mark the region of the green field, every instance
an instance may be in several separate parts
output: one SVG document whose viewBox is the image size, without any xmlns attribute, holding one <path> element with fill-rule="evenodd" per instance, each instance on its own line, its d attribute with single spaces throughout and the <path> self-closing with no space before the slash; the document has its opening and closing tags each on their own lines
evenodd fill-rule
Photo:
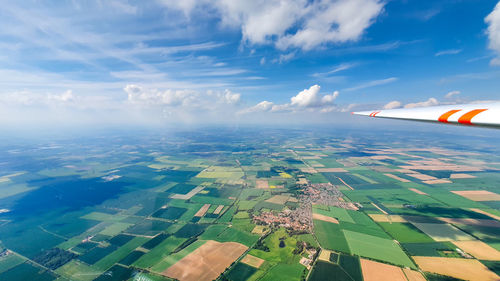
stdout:
<svg viewBox="0 0 500 281">
<path fill-rule="evenodd" d="M 174 250 L 187 239 L 182 238 L 178 238 L 174 236 L 170 236 L 161 243 L 133 263 L 133 265 L 142 268 L 149 268 L 153 266 L 158 263 L 165 258 Z"/>
<path fill-rule="evenodd" d="M 347 253 L 351 253 L 349 246 L 343 232 L 338 224 L 318 220 L 314 220 L 314 232 L 321 246 L 326 249 L 335 250 Z"/>
<path fill-rule="evenodd" d="M 359 257 L 341 254 L 339 258 L 339 264 L 341 267 L 349 276 L 351 278 L 355 281 L 363 281 Z"/>
<path fill-rule="evenodd" d="M 376 259 L 398 265 L 411 267 L 412 268 L 416 268 L 413 263 L 403 251 L 394 241 L 351 231 L 345 230 L 344 232 L 347 242 L 352 253 L 361 256 Z"/>
<path fill-rule="evenodd" d="M 500 148 L 489 141 L 467 149 L 450 141 L 463 141 L 452 134 L 415 134 L 383 133 L 351 130 L 347 136 L 336 130 L 231 127 L 226 129 L 208 126 L 194 131 L 166 129 L 160 133 L 131 131 L 127 133 L 109 132 L 94 138 L 87 137 L 33 142 L 4 137 L 0 143 L 2 193 L 0 200 L 0 280 L 55 280 L 59 281 L 146 280 L 164 281 L 171 280 L 161 273 L 209 241 L 236 242 L 248 247 L 247 253 L 265 261 L 258 268 L 247 265 L 237 257 L 218 279 L 239 281 L 310 280 L 336 280 L 363 281 L 360 258 L 422 271 L 412 261 L 413 256 L 464 258 L 451 240 L 478 240 L 500 251 L 500 235 L 496 216 L 500 216 L 500 201 L 473 201 L 450 191 L 483 190 L 499 194 Z M 448 183 L 433 184 L 411 177 L 412 172 L 452 181 Z M 469 261 L 479 261 L 495 273 L 499 271 L 499 262 L 479 260 L 470 256 Z M 338 223 L 312 219 L 311 213 L 335 218 Z M 211 204 L 204 216 L 194 216 L 205 204 Z M 428 274 L 430 280 L 444 280 L 448 277 Z M 402 182 L 384 174 L 396 175 L 411 182 Z M 468 174 L 475 178 L 457 178 L 451 174 Z M 327 168 L 340 168 L 335 172 L 320 172 Z M 447 223 L 443 218 L 466 219 Z M 462 172 L 440 169 L 446 165 Z M 267 180 L 269 189 L 259 183 Z M 420 145 L 410 145 L 415 139 Z"/>
<path fill-rule="evenodd" d="M 218 235 L 214 240 L 221 242 L 237 242 L 247 246 L 250 247 L 258 240 L 258 236 L 238 229 L 233 228 L 235 227 L 229 227 L 231 228 L 227 228 Z"/>
<path fill-rule="evenodd" d="M 26 260 L 21 257 L 17 255 L 13 254 L 11 254 L 0 258 L 0 273 L 1 273 L 10 269 L 24 262 Z"/>
<path fill-rule="evenodd" d="M 116 250 L 98 261 L 92 267 L 102 271 L 107 269 L 124 258 L 129 254 L 135 249 L 147 241 L 150 238 L 140 237 L 136 237 L 131 240 L 122 246 L 121 246 Z"/>
<path fill-rule="evenodd" d="M 41 268 L 35 266 L 28 263 L 22 263 L 0 274 L 0 280 L 33 280 L 48 281 L 55 280 L 56 276 L 50 272 Z"/>
<path fill-rule="evenodd" d="M 433 242 L 434 240 L 409 223 L 379 223 L 380 226 L 395 239 L 402 243 L 414 243 Z"/>
<path fill-rule="evenodd" d="M 245 281 L 257 271 L 257 269 L 251 266 L 241 263 L 237 263 L 226 276 L 229 280 L 234 281 Z"/>
<path fill-rule="evenodd" d="M 291 260 L 296 260 L 300 258 L 292 253 L 295 248 L 297 240 L 293 237 L 290 237 L 282 227 L 273 233 L 266 237 L 263 242 L 269 249 L 269 251 L 265 251 L 261 250 L 253 249 L 250 252 L 251 255 L 258 257 L 270 262 L 274 262 L 278 263 L 283 262 L 287 262 Z M 285 247 L 280 247 L 280 238 L 284 238 Z"/>
<path fill-rule="evenodd" d="M 441 241 L 467 240 L 474 240 L 474 238 L 464 232 L 453 226 L 448 224 L 421 223 L 413 223 L 416 227 L 436 241 L 440 242 Z"/>
<path fill-rule="evenodd" d="M 74 260 L 61 267 L 56 270 L 57 273 L 71 280 L 84 281 L 90 281 L 94 279 L 102 273 L 102 271 L 93 268 L 77 260 Z"/>
<path fill-rule="evenodd" d="M 324 209 L 320 206 L 314 206 L 313 208 L 313 212 L 327 216 L 336 218 L 340 221 L 350 222 L 351 223 L 355 223 L 355 222 L 349 214 L 348 210 L 341 208 L 335 207 L 329 206 L 331 207 L 325 206 L 328 209 Z"/>
<path fill-rule="evenodd" d="M 172 254 L 165 257 L 159 262 L 154 265 L 151 269 L 155 272 L 159 273 L 165 270 L 192 252 L 207 242 L 204 240 L 197 240 L 185 248 L 178 252 Z"/>
<path fill-rule="evenodd" d="M 312 271 L 310 276 L 308 280 L 311 281 L 336 280 L 341 281 L 356 281 L 356 279 L 352 279 L 347 272 L 338 265 L 322 261 L 318 261 Z"/>
<path fill-rule="evenodd" d="M 283 264 L 281 263 L 274 266 L 269 270 L 267 272 L 261 280 L 270 281 L 288 281 L 288 280 L 292 281 L 297 280 L 297 281 L 301 280 L 301 274 L 305 271 L 305 267 L 297 263 L 295 264 Z"/>
<path fill-rule="evenodd" d="M 413 256 L 437 256 L 435 257 L 443 256 L 442 251 L 449 251 L 453 252 L 456 247 L 455 245 L 449 242 L 432 242 L 430 243 L 403 243 L 402 245 L 409 254 Z"/>
</svg>

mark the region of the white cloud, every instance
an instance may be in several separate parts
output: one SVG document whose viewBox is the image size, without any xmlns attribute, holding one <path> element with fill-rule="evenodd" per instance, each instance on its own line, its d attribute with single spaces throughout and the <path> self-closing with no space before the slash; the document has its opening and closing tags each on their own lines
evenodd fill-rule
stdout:
<svg viewBox="0 0 500 281">
<path fill-rule="evenodd" d="M 500 65 L 500 1 L 495 7 L 493 11 L 485 18 L 485 22 L 488 24 L 487 33 L 489 40 L 489 48 L 497 53 L 497 57 L 491 60 L 491 65 Z"/>
<path fill-rule="evenodd" d="M 339 95 L 338 90 L 330 95 L 325 95 L 322 97 L 319 96 L 320 86 L 318 85 L 312 85 L 309 89 L 305 89 L 299 93 L 295 96 L 291 98 L 291 105 L 304 108 L 307 107 L 319 107 L 327 105 L 331 105 Z"/>
<path fill-rule="evenodd" d="M 396 77 L 391 77 L 389 78 L 383 79 L 370 81 L 356 86 L 345 89 L 347 91 L 353 91 L 367 88 L 376 86 L 383 85 L 395 82 L 399 79 Z"/>
<path fill-rule="evenodd" d="M 274 104 L 275 103 L 267 101 L 263 101 L 253 106 L 239 111 L 238 114 L 245 114 L 263 112 L 267 112 L 271 111 Z"/>
<path fill-rule="evenodd" d="M 368 27 L 373 23 L 375 19 L 382 11 L 384 4 L 377 0 L 342 0 L 336 1 L 316 1 L 305 7 L 302 19 L 304 22 L 303 26 L 294 34 L 286 34 L 276 42 L 276 46 L 281 49 L 287 49 L 291 47 L 297 47 L 305 50 L 309 50 L 327 43 L 342 43 L 350 41 L 357 41 Z"/>
<path fill-rule="evenodd" d="M 434 98 L 430 98 L 426 101 L 414 103 L 410 103 L 405 105 L 404 108 L 413 108 L 422 107 L 435 106 L 440 104 L 438 100 Z"/>
<path fill-rule="evenodd" d="M 223 25 L 241 29 L 242 41 L 249 44 L 274 44 L 278 49 L 285 50 L 291 48 L 300 48 L 304 50 L 309 50 L 328 43 L 340 43 L 359 40 L 363 33 L 375 20 L 378 15 L 382 12 L 385 2 L 378 0 L 318 0 L 314 1 L 300 0 L 287 1 L 277 0 L 231 0 L 175 1 L 163 0 L 162 3 L 169 7 L 181 10 L 188 15 L 200 7 L 211 7 L 217 11 Z"/>
<path fill-rule="evenodd" d="M 220 102 L 232 105 L 238 104 L 240 100 L 241 96 L 239 93 L 233 93 L 229 90 L 227 89 L 222 93 L 218 93 L 214 94 L 218 97 L 219 102 Z"/>
<path fill-rule="evenodd" d="M 385 105 L 384 105 L 383 109 L 394 109 L 402 107 L 402 103 L 398 101 L 392 101 L 390 102 Z"/>
<path fill-rule="evenodd" d="M 448 49 L 450 50 L 446 50 L 440 51 L 436 53 L 435 54 L 436 57 L 446 55 L 451 55 L 458 54 L 462 52 L 462 49 Z"/>
<path fill-rule="evenodd" d="M 448 99 L 458 95 L 462 92 L 458 91 L 454 90 L 456 91 L 451 91 L 446 94 L 445 97 L 445 98 L 449 98 Z"/>
<path fill-rule="evenodd" d="M 188 89 L 182 90 L 175 90 L 171 89 L 163 90 L 145 88 L 138 85 L 130 84 L 125 86 L 124 90 L 127 94 L 127 100 L 129 104 L 148 107 L 160 106 L 175 107 L 180 107 L 187 109 L 201 108 L 211 110 L 218 106 L 232 106 L 239 103 L 241 95 L 238 93 L 234 93 L 227 89 L 222 92 L 210 90 L 203 92 Z"/>
<path fill-rule="evenodd" d="M 239 114 L 244 114 L 256 112 L 280 112 L 291 111 L 295 112 L 304 110 L 308 111 L 331 112 L 337 108 L 334 102 L 339 95 L 339 91 L 336 91 L 331 94 L 320 95 L 320 85 L 312 85 L 309 89 L 305 89 L 290 99 L 290 103 L 281 104 L 277 104 L 267 101 L 263 101 L 254 106 L 248 108 L 240 111 Z"/>
<path fill-rule="evenodd" d="M 279 56 L 279 60 L 278 61 L 280 64 L 286 62 L 290 61 L 291 60 L 295 57 L 295 52 L 293 52 L 286 54 L 282 54 Z"/>
</svg>

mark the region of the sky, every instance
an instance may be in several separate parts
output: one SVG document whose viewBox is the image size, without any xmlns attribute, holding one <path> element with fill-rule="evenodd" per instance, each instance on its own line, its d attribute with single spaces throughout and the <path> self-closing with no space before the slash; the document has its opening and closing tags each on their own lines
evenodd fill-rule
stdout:
<svg viewBox="0 0 500 281">
<path fill-rule="evenodd" d="M 185 0 L 181 1 L 159 0 L 143 1 L 121 0 L 55 1 L 24 0 L 3 2 L 0 12 L 0 122 L 3 126 L 12 125 L 64 124 L 73 125 L 105 123 L 121 124 L 288 123 L 350 122 L 350 111 L 380 108 L 396 108 L 500 100 L 500 2 L 485 0 L 442 0 L 430 1 L 408 0 Z"/>
</svg>

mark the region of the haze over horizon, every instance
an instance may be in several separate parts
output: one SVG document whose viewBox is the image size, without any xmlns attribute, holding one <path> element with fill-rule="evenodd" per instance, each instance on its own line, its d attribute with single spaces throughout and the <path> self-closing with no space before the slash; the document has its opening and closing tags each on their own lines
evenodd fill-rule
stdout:
<svg viewBox="0 0 500 281">
<path fill-rule="evenodd" d="M 204 0 L 174 1 L 57 1 L 43 2 L 33 1 L 3 2 L 0 12 L 0 120 L 2 126 L 14 125 L 137 124 L 270 123 L 311 123 L 354 122 L 347 112 L 365 109 L 411 107 L 495 100 L 499 100 L 500 72 L 500 4 L 496 1 L 381 1 L 377 0 L 267 1 Z"/>
</svg>

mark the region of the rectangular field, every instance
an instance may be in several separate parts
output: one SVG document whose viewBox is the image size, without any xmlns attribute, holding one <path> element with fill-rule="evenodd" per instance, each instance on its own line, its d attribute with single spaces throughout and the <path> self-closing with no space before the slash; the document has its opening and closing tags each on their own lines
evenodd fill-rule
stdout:
<svg viewBox="0 0 500 281">
<path fill-rule="evenodd" d="M 478 240 L 472 241 L 453 241 L 452 243 L 467 253 L 470 254 L 476 258 L 482 260 L 487 260 L 500 261 L 500 252 L 487 244 L 483 242 Z"/>
<path fill-rule="evenodd" d="M 204 204 L 198 211 L 194 216 L 197 217 L 203 217 L 210 207 L 210 204 Z"/>
<path fill-rule="evenodd" d="M 452 241 L 459 240 L 457 241 L 468 240 L 473 240 L 475 239 L 466 233 L 451 225 L 447 224 L 425 223 L 420 223 L 412 222 L 412 224 L 432 238 L 436 241 L 440 242 L 441 241 Z"/>
<path fill-rule="evenodd" d="M 392 240 L 382 238 L 352 231 L 344 230 L 345 238 L 353 254 L 388 262 L 393 264 L 415 268 L 414 264 L 412 262 L 400 247 Z"/>
<path fill-rule="evenodd" d="M 495 281 L 500 280 L 500 276 L 489 270 L 488 268 L 478 261 L 473 259 L 454 258 L 436 257 L 421 257 L 417 256 L 413 258 L 418 265 L 422 270 L 465 280 L 476 280 Z"/>
<path fill-rule="evenodd" d="M 407 281 L 407 280 L 401 268 L 394 266 L 370 260 L 365 259 L 361 259 L 361 265 L 364 281 L 385 281 L 389 280 L 394 281 Z"/>
<path fill-rule="evenodd" d="M 247 247 L 241 244 L 233 242 L 220 243 L 212 240 L 206 242 L 206 243 L 164 271 L 163 274 L 169 277 L 177 279 L 181 281 L 201 281 L 205 280 L 207 281 L 216 279 L 229 265 L 246 251 Z M 211 261 L 208 263 L 205 261 Z"/>
<path fill-rule="evenodd" d="M 314 220 L 314 231 L 317 238 L 319 242 L 322 247 L 327 249 L 341 251 L 347 253 L 351 253 L 350 249 L 343 232 L 338 224 L 323 221 L 319 220 Z"/>
</svg>

